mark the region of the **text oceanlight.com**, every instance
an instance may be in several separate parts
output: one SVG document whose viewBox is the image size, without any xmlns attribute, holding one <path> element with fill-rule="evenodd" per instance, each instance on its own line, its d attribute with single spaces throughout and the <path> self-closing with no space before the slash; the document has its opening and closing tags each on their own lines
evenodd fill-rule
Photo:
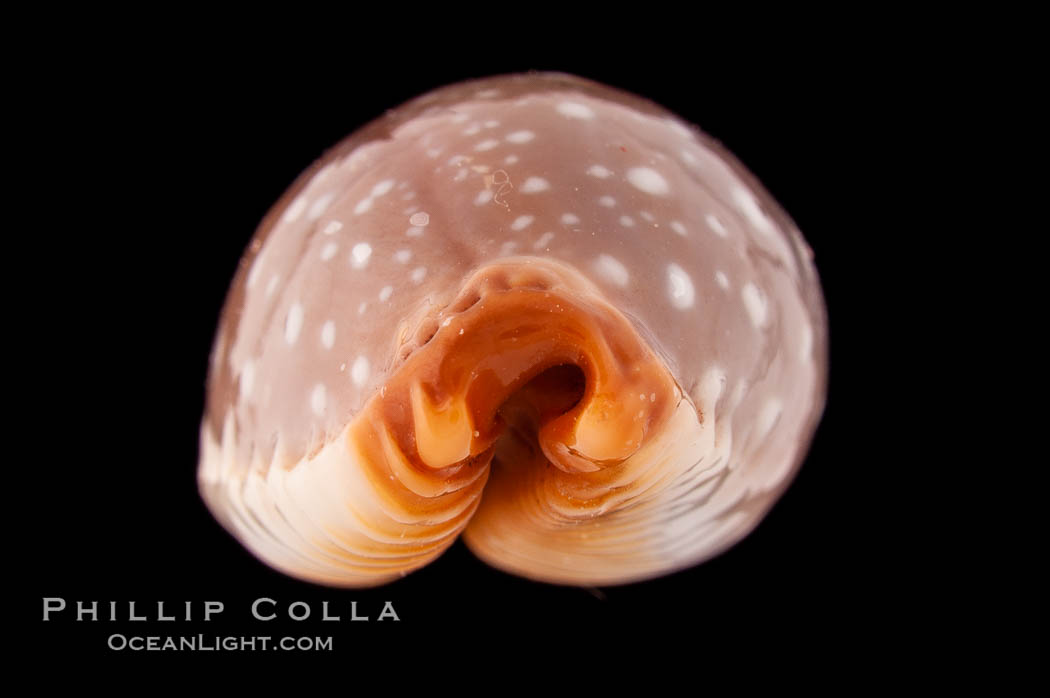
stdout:
<svg viewBox="0 0 1050 698">
<path fill-rule="evenodd" d="M 263 651 L 272 650 L 295 651 L 333 651 L 333 639 L 330 635 L 326 637 L 290 636 L 279 637 L 263 636 L 210 636 L 201 634 L 188 636 L 149 636 L 127 635 L 116 633 L 109 636 L 107 643 L 109 650 L 126 651 Z"/>
</svg>

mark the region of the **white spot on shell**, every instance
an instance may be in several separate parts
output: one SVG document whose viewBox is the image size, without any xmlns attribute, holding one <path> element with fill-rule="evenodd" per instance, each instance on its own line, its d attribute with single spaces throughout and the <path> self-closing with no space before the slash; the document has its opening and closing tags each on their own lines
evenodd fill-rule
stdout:
<svg viewBox="0 0 1050 698">
<path fill-rule="evenodd" d="M 359 215 L 365 213 L 371 209 L 373 204 L 373 200 L 371 197 L 367 197 L 358 202 L 354 209 L 354 214 Z"/>
<path fill-rule="evenodd" d="M 813 331 L 811 326 L 807 325 L 803 327 L 800 338 L 800 345 L 799 349 L 800 353 L 800 359 L 803 361 L 807 361 L 811 358 L 813 341 Z"/>
<path fill-rule="evenodd" d="M 728 290 L 729 286 L 729 281 L 725 273 L 721 271 L 716 271 L 715 275 L 715 279 L 719 286 L 724 290 Z"/>
<path fill-rule="evenodd" d="M 728 404 L 728 411 L 733 411 L 740 405 L 744 398 L 748 393 L 750 386 L 749 382 L 745 379 L 743 379 L 735 387 Z"/>
<path fill-rule="evenodd" d="M 522 230 L 529 226 L 535 219 L 534 216 L 528 215 L 522 215 L 515 219 L 511 225 L 511 229 L 518 231 Z"/>
<path fill-rule="evenodd" d="M 338 244 L 334 242 L 329 242 L 322 247 L 320 258 L 321 257 L 322 261 L 328 261 L 334 257 L 338 250 Z"/>
<path fill-rule="evenodd" d="M 509 134 L 504 138 L 509 142 L 518 144 L 522 144 L 530 142 L 535 138 L 535 134 L 531 131 L 527 130 L 520 130 Z"/>
<path fill-rule="evenodd" d="M 528 177 L 521 187 L 520 191 L 525 194 L 537 193 L 549 190 L 550 186 L 549 182 L 544 178 L 532 176 L 534 177 Z"/>
<path fill-rule="evenodd" d="M 463 135 L 472 136 L 470 135 L 475 135 L 481 131 L 481 125 L 477 123 L 473 123 L 462 131 Z"/>
<path fill-rule="evenodd" d="M 683 138 L 693 138 L 693 132 L 688 127 L 674 119 L 668 118 L 663 121 L 676 133 Z"/>
<path fill-rule="evenodd" d="M 546 232 L 534 243 L 533 247 L 535 250 L 539 250 L 545 248 L 556 235 L 552 232 Z"/>
<path fill-rule="evenodd" d="M 580 221 L 579 217 L 572 213 L 566 213 L 561 216 L 561 222 L 566 225 L 574 225 L 579 223 Z"/>
<path fill-rule="evenodd" d="M 710 229 L 720 237 L 724 238 L 728 236 L 728 232 L 722 223 L 714 214 L 708 213 L 705 217 L 705 221 Z"/>
<path fill-rule="evenodd" d="M 413 269 L 410 275 L 410 277 L 413 283 L 418 284 L 422 282 L 425 277 L 427 273 L 427 269 L 424 267 L 418 267 Z"/>
<path fill-rule="evenodd" d="M 330 192 L 323 195 L 316 200 L 310 207 L 307 213 L 308 220 L 316 220 L 321 217 L 331 203 L 335 196 L 335 194 Z"/>
<path fill-rule="evenodd" d="M 370 364 L 367 358 L 363 356 L 358 356 L 355 360 L 351 368 L 351 378 L 354 384 L 360 387 L 364 385 L 368 378 L 370 373 Z"/>
<path fill-rule="evenodd" d="M 324 323 L 321 332 L 321 342 L 325 349 L 330 349 L 334 346 L 335 336 L 335 331 L 336 329 L 334 321 L 329 320 Z"/>
<path fill-rule="evenodd" d="M 674 220 L 669 224 L 672 230 L 679 235 L 684 237 L 688 235 L 687 230 L 683 224 L 679 220 Z"/>
<path fill-rule="evenodd" d="M 613 174 L 610 170 L 601 165 L 596 165 L 591 166 L 587 171 L 587 174 L 601 179 L 605 179 L 609 177 Z"/>
<path fill-rule="evenodd" d="M 595 269 L 600 275 L 615 285 L 625 288 L 629 281 L 629 274 L 627 269 L 620 261 L 609 255 L 601 254 L 595 262 Z"/>
<path fill-rule="evenodd" d="M 285 340 L 290 345 L 295 344 L 302 328 L 304 314 L 302 306 L 298 303 L 294 303 L 290 308 L 286 318 L 285 329 Z"/>
<path fill-rule="evenodd" d="M 417 226 L 424 227 L 428 225 L 430 221 L 430 217 L 428 213 L 424 212 L 417 212 L 412 215 L 409 221 L 412 226 Z"/>
<path fill-rule="evenodd" d="M 624 215 L 620 217 L 619 221 L 622 226 L 627 227 L 633 227 L 635 224 L 634 220 L 629 216 Z"/>
<path fill-rule="evenodd" d="M 466 180 L 469 175 L 469 171 L 466 169 L 460 169 L 453 178 L 453 181 L 457 182 L 462 182 Z"/>
<path fill-rule="evenodd" d="M 668 182 L 660 173 L 653 169 L 648 167 L 636 167 L 628 170 L 626 174 L 628 181 L 639 190 L 654 195 L 663 196 L 669 193 L 670 189 Z"/>
<path fill-rule="evenodd" d="M 500 250 L 500 256 L 507 256 L 511 254 L 517 249 L 518 243 L 514 241 L 507 241 L 502 244 Z"/>
<path fill-rule="evenodd" d="M 370 244 L 365 242 L 355 244 L 351 251 L 351 264 L 353 268 L 358 269 L 364 268 L 367 265 L 372 253 L 372 248 Z"/>
<path fill-rule="evenodd" d="M 690 277 L 681 267 L 674 263 L 670 263 L 667 268 L 669 293 L 671 302 L 674 307 L 682 310 L 687 309 L 693 306 L 695 295 L 694 287 Z"/>
<path fill-rule="evenodd" d="M 775 230 L 773 223 L 763 211 L 755 199 L 747 190 L 738 187 L 734 189 L 732 194 L 734 202 L 756 230 L 765 235 L 772 235 Z"/>
<path fill-rule="evenodd" d="M 423 227 L 419 226 L 412 226 L 407 229 L 405 234 L 409 237 L 418 237 L 422 236 L 424 231 Z"/>
<path fill-rule="evenodd" d="M 402 249 L 395 252 L 393 257 L 396 262 L 403 264 L 407 264 L 411 260 L 412 256 L 412 252 L 407 249 Z"/>
<path fill-rule="evenodd" d="M 299 196 L 288 207 L 282 217 L 283 222 L 288 223 L 293 223 L 300 217 L 307 207 L 307 199 L 303 196 Z"/>
<path fill-rule="evenodd" d="M 599 198 L 598 203 L 602 206 L 610 208 L 614 207 L 616 204 L 616 200 L 613 196 L 605 195 Z"/>
<path fill-rule="evenodd" d="M 477 196 L 475 197 L 474 202 L 475 205 L 480 206 L 486 204 L 493 199 L 493 192 L 488 189 L 479 192 Z"/>
<path fill-rule="evenodd" d="M 649 222 L 653 222 L 655 220 L 654 215 L 647 211 L 640 211 L 639 213 L 640 217 Z"/>
<path fill-rule="evenodd" d="M 323 228 L 322 232 L 328 235 L 332 235 L 336 233 L 343 228 L 343 224 L 340 220 L 332 220 Z"/>
<path fill-rule="evenodd" d="M 591 108 L 583 104 L 576 102 L 565 101 L 558 104 L 556 108 L 559 113 L 567 117 L 572 118 L 589 120 L 595 118 L 595 113 Z"/>
<path fill-rule="evenodd" d="M 363 315 L 366 311 L 367 310 L 368 302 L 366 301 L 362 301 L 359 305 L 358 309 L 358 313 L 359 315 Z"/>
<path fill-rule="evenodd" d="M 490 119 L 485 121 L 483 125 L 486 129 L 489 129 L 498 127 L 500 123 L 499 121 L 494 119 Z"/>
<path fill-rule="evenodd" d="M 727 378 L 725 372 L 720 368 L 716 366 L 708 369 L 702 378 L 696 385 L 691 394 L 695 405 L 699 408 L 706 419 L 715 416 L 715 407 L 725 392 L 727 384 Z"/>
<path fill-rule="evenodd" d="M 768 319 L 768 313 L 767 302 L 763 294 L 754 284 L 749 282 L 741 289 L 741 296 L 748 314 L 752 323 L 755 328 L 760 328 L 764 326 Z"/>
<path fill-rule="evenodd" d="M 755 438 L 760 440 L 765 438 L 773 428 L 782 413 L 782 402 L 777 398 L 770 398 L 762 407 L 757 417 Z"/>
<path fill-rule="evenodd" d="M 475 145 L 474 150 L 480 152 L 491 150 L 495 148 L 499 145 L 499 141 L 495 139 L 487 139 Z"/>
<path fill-rule="evenodd" d="M 244 365 L 241 372 L 239 382 L 239 388 L 240 396 L 242 400 L 248 399 L 251 395 L 254 383 L 255 371 L 254 361 L 248 360 Z"/>
<path fill-rule="evenodd" d="M 267 285 L 265 292 L 266 297 L 272 296 L 276 289 L 278 285 L 280 279 L 279 275 L 275 274 L 271 278 Z"/>
<path fill-rule="evenodd" d="M 514 155 L 510 155 L 504 159 L 504 164 L 509 165 L 516 164 L 519 160 L 518 156 Z"/>
<path fill-rule="evenodd" d="M 313 177 L 313 183 L 316 184 L 326 180 L 336 168 L 334 163 L 330 163 L 324 167 Z"/>
<path fill-rule="evenodd" d="M 311 393 L 310 400 L 311 409 L 316 416 L 323 416 L 326 408 L 327 401 L 326 390 L 323 384 L 318 383 L 313 389 Z"/>
<path fill-rule="evenodd" d="M 250 289 L 254 286 L 262 270 L 261 257 L 258 257 L 253 264 L 246 281 L 247 288 Z"/>
<path fill-rule="evenodd" d="M 379 300 L 382 302 L 388 301 L 393 292 L 393 287 L 389 285 L 383 287 L 380 291 L 378 295 Z"/>
</svg>

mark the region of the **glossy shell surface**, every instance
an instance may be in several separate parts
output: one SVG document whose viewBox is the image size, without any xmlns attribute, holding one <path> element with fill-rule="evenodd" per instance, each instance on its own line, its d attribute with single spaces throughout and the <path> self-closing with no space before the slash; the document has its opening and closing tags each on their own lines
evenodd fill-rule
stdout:
<svg viewBox="0 0 1050 698">
<path fill-rule="evenodd" d="M 261 223 L 230 290 L 213 351 L 201 437 L 200 486 L 207 505 L 228 530 L 268 564 L 306 580 L 342 586 L 370 586 L 394 580 L 430 561 L 461 536 L 489 564 L 535 579 L 568 584 L 615 584 L 659 576 L 700 562 L 742 538 L 759 522 L 799 467 L 824 405 L 827 333 L 822 295 L 809 248 L 791 220 L 736 159 L 705 134 L 649 101 L 562 73 L 491 78 L 442 88 L 397 108 L 338 144 L 297 180 Z"/>
</svg>

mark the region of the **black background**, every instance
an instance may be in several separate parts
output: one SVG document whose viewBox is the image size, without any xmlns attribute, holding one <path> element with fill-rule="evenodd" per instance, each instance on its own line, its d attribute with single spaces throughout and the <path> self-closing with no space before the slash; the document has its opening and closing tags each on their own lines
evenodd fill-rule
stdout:
<svg viewBox="0 0 1050 698">
<path fill-rule="evenodd" d="M 739 646 L 790 644 L 799 631 L 848 644 L 876 626 L 901 566 L 882 545 L 873 510 L 895 505 L 873 501 L 864 419 L 869 386 L 864 364 L 879 350 L 861 308 L 873 292 L 858 281 L 871 267 L 868 207 L 862 192 L 880 178 L 881 144 L 873 134 L 899 113 L 906 98 L 889 87 L 882 54 L 854 50 L 847 41 L 807 48 L 790 42 L 749 47 L 652 40 L 627 53 L 599 41 L 565 50 L 566 36 L 556 34 L 515 51 L 472 50 L 450 36 L 419 49 L 403 36 L 380 52 L 329 49 L 317 55 L 246 40 L 234 49 L 216 40 L 152 43 L 150 37 L 84 45 L 34 85 L 36 111 L 47 136 L 26 138 L 35 155 L 34 190 L 42 199 L 34 230 L 45 248 L 34 276 L 42 309 L 33 359 L 44 364 L 46 378 L 33 393 L 35 414 L 25 438 L 33 444 L 25 496 L 32 509 L 25 562 L 31 586 L 23 611 L 38 632 L 37 651 L 104 656 L 109 634 L 333 635 L 335 650 L 359 661 L 405 648 L 508 652 L 538 631 L 547 639 L 546 652 L 583 646 L 614 647 L 683 630 L 697 651 L 730 639 Z M 460 544 L 426 568 L 378 591 L 328 589 L 285 578 L 254 559 L 211 518 L 196 492 L 197 442 L 209 352 L 220 309 L 236 264 L 257 223 L 293 179 L 328 147 L 389 108 L 437 86 L 464 79 L 533 69 L 568 71 L 649 97 L 718 138 L 754 172 L 799 225 L 815 252 L 830 315 L 831 373 L 826 413 L 798 478 L 757 530 L 733 549 L 696 568 L 643 584 L 588 590 L 543 585 L 507 576 L 480 563 Z M 222 600 L 227 610 L 213 623 L 74 622 L 69 610 L 53 623 L 39 622 L 42 597 L 119 603 L 122 617 L 132 599 L 152 617 L 158 600 L 178 608 L 192 600 L 196 619 L 205 600 Z M 314 617 L 303 623 L 254 621 L 248 607 L 259 596 L 311 603 Z M 373 619 L 384 601 L 393 601 L 401 623 L 348 623 L 350 600 Z M 345 619 L 339 623 L 318 623 L 322 600 Z M 407 44 L 414 52 L 410 61 L 393 54 Z"/>
</svg>

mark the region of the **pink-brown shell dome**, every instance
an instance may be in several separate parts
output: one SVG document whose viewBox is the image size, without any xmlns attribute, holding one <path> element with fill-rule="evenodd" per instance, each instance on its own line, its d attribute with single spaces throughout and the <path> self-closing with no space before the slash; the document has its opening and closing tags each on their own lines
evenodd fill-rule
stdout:
<svg viewBox="0 0 1050 698">
<path fill-rule="evenodd" d="M 701 562 L 747 535 L 783 491 L 803 458 L 825 402 L 827 328 L 823 301 L 810 250 L 790 219 L 746 170 L 717 143 L 652 102 L 564 74 L 529 74 L 467 82 L 436 90 L 395 109 L 337 145 L 300 177 L 263 220 L 232 285 L 215 343 L 201 434 L 200 490 L 213 514 L 248 548 L 274 567 L 303 579 L 342 586 L 370 586 L 398 578 L 435 558 L 461 535 L 476 555 L 499 568 L 536 579 L 569 584 L 612 584 L 650 578 Z"/>
</svg>

